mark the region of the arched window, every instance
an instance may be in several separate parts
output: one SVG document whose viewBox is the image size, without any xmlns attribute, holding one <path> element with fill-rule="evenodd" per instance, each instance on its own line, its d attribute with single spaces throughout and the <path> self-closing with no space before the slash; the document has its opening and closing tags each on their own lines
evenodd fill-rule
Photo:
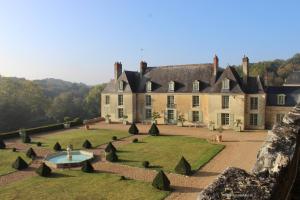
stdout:
<svg viewBox="0 0 300 200">
<path fill-rule="evenodd" d="M 152 90 L 152 82 L 150 81 L 149 80 L 146 84 L 146 90 L 147 92 L 151 92 Z"/>
<path fill-rule="evenodd" d="M 230 80 L 226 78 L 223 80 L 222 81 L 222 89 L 230 89 Z"/>
<path fill-rule="evenodd" d="M 193 83 L 193 91 L 195 92 L 199 91 L 199 81 L 197 80 L 196 79 Z"/>
<path fill-rule="evenodd" d="M 170 81 L 169 84 L 169 91 L 172 92 L 174 91 L 175 85 L 174 81 Z"/>
</svg>

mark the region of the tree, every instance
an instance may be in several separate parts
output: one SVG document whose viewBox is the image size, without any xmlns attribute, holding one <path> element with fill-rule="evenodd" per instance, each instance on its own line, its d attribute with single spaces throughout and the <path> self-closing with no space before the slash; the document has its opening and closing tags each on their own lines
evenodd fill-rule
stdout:
<svg viewBox="0 0 300 200">
<path fill-rule="evenodd" d="M 117 157 L 116 151 L 112 151 L 106 154 L 106 160 L 112 162 L 117 162 L 118 160 L 118 155 Z"/>
<path fill-rule="evenodd" d="M 111 142 L 109 142 L 105 149 L 105 152 L 108 152 L 106 153 L 111 152 L 116 152 L 116 148 L 114 146 Z"/>
<path fill-rule="evenodd" d="M 32 159 L 36 158 L 37 156 L 35 152 L 32 148 L 29 148 L 26 153 L 26 156 Z"/>
<path fill-rule="evenodd" d="M 162 170 L 160 170 L 154 179 L 153 178 L 152 186 L 160 190 L 169 191 L 170 191 L 170 182 L 168 178 Z"/>
<path fill-rule="evenodd" d="M 101 94 L 105 86 L 105 84 L 101 84 L 95 86 L 90 89 L 88 94 L 87 95 L 84 100 L 85 104 L 85 109 L 89 116 L 91 116 L 91 118 L 100 116 L 101 115 L 100 106 L 101 101 L 100 100 Z"/>
<path fill-rule="evenodd" d="M 14 163 L 13 162 L 12 167 L 18 170 L 22 170 L 28 168 L 28 164 L 19 156 L 18 156 Z"/>
<path fill-rule="evenodd" d="M 94 172 L 94 169 L 90 162 L 87 160 L 86 162 L 85 160 L 81 169 L 83 172 L 90 173 Z"/>
<path fill-rule="evenodd" d="M 6 146 L 2 138 L 0 136 L 0 149 L 5 149 L 6 147 Z"/>
<path fill-rule="evenodd" d="M 52 171 L 50 167 L 49 167 L 44 163 L 43 163 L 36 169 L 36 173 L 41 176 L 44 177 L 48 177 L 50 176 Z"/>
<path fill-rule="evenodd" d="M 179 174 L 187 175 L 191 175 L 192 173 L 191 167 L 187 160 L 182 156 L 179 162 L 175 168 L 175 172 Z"/>
<path fill-rule="evenodd" d="M 93 148 L 92 147 L 92 145 L 89 140 L 85 140 L 85 141 L 82 146 L 83 147 L 87 149 Z"/>
<path fill-rule="evenodd" d="M 158 136 L 160 133 L 158 128 L 156 124 L 154 123 L 152 123 L 152 125 L 148 132 L 148 134 L 149 134 L 153 136 Z"/>
<path fill-rule="evenodd" d="M 139 131 L 135 123 L 132 123 L 128 131 L 130 134 L 135 134 L 133 135 L 139 134 Z"/>
<path fill-rule="evenodd" d="M 55 151 L 61 151 L 61 145 L 57 142 L 56 142 L 53 148 Z"/>
</svg>

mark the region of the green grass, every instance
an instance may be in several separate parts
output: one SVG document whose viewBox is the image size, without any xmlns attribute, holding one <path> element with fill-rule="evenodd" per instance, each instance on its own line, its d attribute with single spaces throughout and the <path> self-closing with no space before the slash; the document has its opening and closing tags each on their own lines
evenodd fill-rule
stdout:
<svg viewBox="0 0 300 200">
<path fill-rule="evenodd" d="M 56 177 L 46 178 L 36 176 L 4 186 L 0 187 L 1 200 L 8 200 L 12 199 L 17 200 L 32 200 L 30 199 L 55 200 L 61 199 L 68 200 L 78 200 L 82 199 L 89 200 L 93 200 L 97 199 L 102 200 L 119 199 L 134 200 L 138 199 L 157 200 L 165 198 L 170 193 L 168 192 L 160 191 L 152 187 L 150 183 L 132 180 L 118 180 L 121 178 L 117 175 L 102 173 L 95 173 L 89 174 L 73 170 L 68 170 L 64 171 L 59 171 Z"/>
<path fill-rule="evenodd" d="M 0 149 L 0 160 L 1 158 L 0 165 L 0 175 L 8 174 L 8 173 L 16 171 L 13 167 L 12 169 L 12 164 L 16 159 L 19 155 L 21 157 L 28 163 L 32 160 L 28 158 L 27 158 L 25 154 L 26 153 L 20 152 L 12 152 L 12 150 L 10 149 Z"/>
<path fill-rule="evenodd" d="M 183 155 L 188 161 L 191 164 L 192 170 L 197 170 L 211 159 L 225 147 L 223 145 L 215 144 L 208 143 L 206 140 L 197 138 L 181 136 L 148 136 L 141 141 L 137 143 L 133 143 L 123 146 L 119 148 L 117 153 L 120 159 L 121 163 L 132 166 L 142 167 L 142 162 L 148 160 L 152 169 L 162 169 L 168 172 L 174 172 L 174 169 L 177 164 Z"/>
<path fill-rule="evenodd" d="M 62 132 L 60 133 L 56 133 L 44 135 L 40 135 L 39 138 L 33 138 L 33 143 L 39 142 L 43 142 L 42 146 L 50 149 L 53 149 L 54 144 L 58 141 L 64 150 L 68 146 L 66 145 L 72 144 L 74 149 L 83 149 L 82 145 L 87 138 L 90 142 L 91 142 L 93 147 L 95 147 L 105 143 L 107 143 L 112 140 L 112 136 L 117 136 L 118 139 L 123 138 L 128 136 L 130 135 L 126 131 L 122 131 L 103 129 L 88 130 L 76 129 L 70 129 L 72 130 Z"/>
</svg>

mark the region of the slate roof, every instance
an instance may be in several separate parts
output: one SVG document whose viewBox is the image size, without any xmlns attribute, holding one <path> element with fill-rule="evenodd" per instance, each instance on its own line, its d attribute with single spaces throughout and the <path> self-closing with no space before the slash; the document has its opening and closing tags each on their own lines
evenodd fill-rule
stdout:
<svg viewBox="0 0 300 200">
<path fill-rule="evenodd" d="M 288 85 L 299 85 L 300 87 L 300 71 L 295 71 L 289 75 L 286 79 L 285 84 Z"/>
<path fill-rule="evenodd" d="M 268 87 L 267 90 L 267 106 L 294 106 L 298 103 L 300 103 L 300 86 L 279 86 L 275 87 Z M 284 105 L 278 105 L 277 102 L 277 95 L 280 95 L 278 94 L 282 94 L 286 95 L 285 103 L 287 103 Z"/>
<path fill-rule="evenodd" d="M 225 69 L 219 67 L 216 77 L 212 75 L 213 65 L 209 63 L 207 64 L 174 65 L 154 67 L 148 67 L 144 75 L 142 75 L 138 72 L 128 71 L 124 71 L 117 81 L 123 80 L 125 84 L 124 92 L 142 93 L 146 92 L 146 85 L 147 81 L 151 81 L 152 85 L 152 92 L 157 93 L 168 93 L 168 86 L 170 81 L 175 81 L 175 93 L 193 93 L 192 87 L 195 80 L 199 80 L 200 86 L 199 93 L 263 93 L 264 89 L 262 81 L 257 77 L 248 77 L 248 86 L 244 86 L 241 78 L 233 67 L 228 67 Z M 104 93 L 117 92 L 117 86 L 113 79 L 104 90 Z M 222 81 L 226 78 L 230 80 L 230 90 L 222 90 Z"/>
</svg>

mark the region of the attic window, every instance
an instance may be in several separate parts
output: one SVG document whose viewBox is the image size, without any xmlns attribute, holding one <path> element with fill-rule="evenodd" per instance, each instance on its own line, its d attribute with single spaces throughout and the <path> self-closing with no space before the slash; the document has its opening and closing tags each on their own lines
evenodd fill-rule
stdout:
<svg viewBox="0 0 300 200">
<path fill-rule="evenodd" d="M 277 95 L 277 104 L 280 105 L 285 105 L 285 99 L 286 95 L 282 94 L 278 94 L 280 95 Z"/>
<path fill-rule="evenodd" d="M 222 80 L 222 89 L 229 90 L 230 88 L 230 80 L 226 78 L 227 79 Z"/>
<path fill-rule="evenodd" d="M 193 90 L 194 92 L 199 91 L 199 81 L 197 80 L 196 79 L 193 83 Z"/>
<path fill-rule="evenodd" d="M 123 81 L 119 81 L 118 86 L 119 91 L 123 91 L 124 87 L 124 85 Z"/>
<path fill-rule="evenodd" d="M 151 81 L 148 81 L 146 84 L 146 88 L 147 92 L 151 92 L 152 90 L 152 85 Z"/>
<path fill-rule="evenodd" d="M 174 81 L 170 81 L 169 84 L 169 92 L 174 92 L 175 85 Z"/>
</svg>

